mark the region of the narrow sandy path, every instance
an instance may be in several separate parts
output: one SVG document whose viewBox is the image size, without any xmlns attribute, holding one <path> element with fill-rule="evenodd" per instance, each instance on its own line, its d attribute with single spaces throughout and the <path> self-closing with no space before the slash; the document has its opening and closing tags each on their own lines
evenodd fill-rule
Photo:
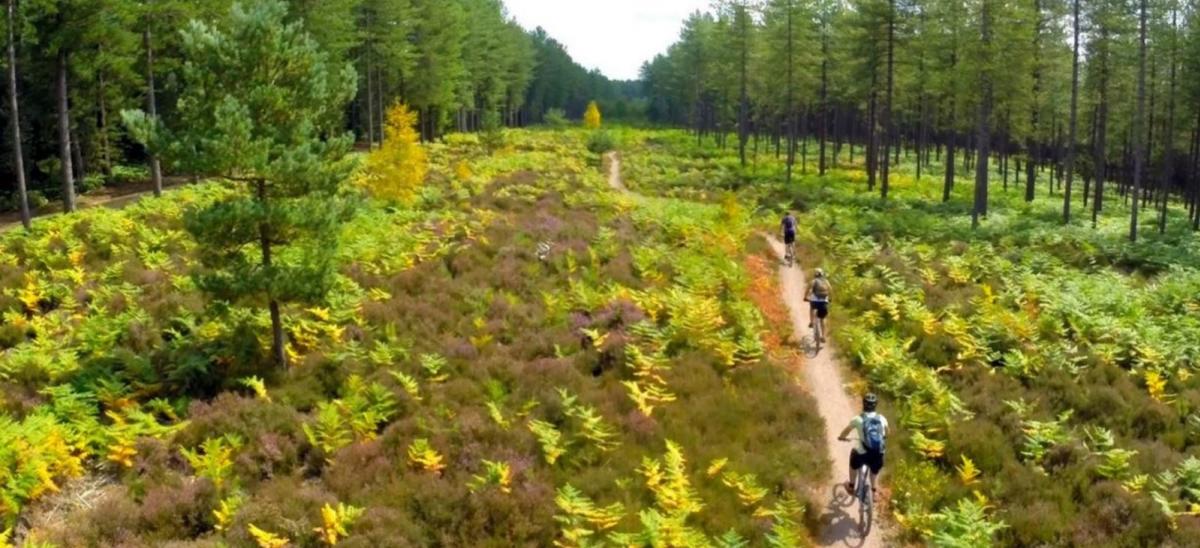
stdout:
<svg viewBox="0 0 1200 548">
<path fill-rule="evenodd" d="M 847 479 L 850 444 L 837 440 L 837 435 L 861 409 L 861 404 L 847 394 L 845 378 L 835 359 L 836 348 L 830 343 L 814 358 L 806 359 L 802 372 L 804 384 L 817 401 L 818 410 L 826 426 L 826 448 L 833 462 L 830 481 L 817 492 L 821 506 L 820 522 L 822 526 L 822 534 L 816 541 L 818 546 L 868 548 L 883 547 L 885 530 L 877 511 L 877 523 L 864 540 L 858 530 L 856 501 L 845 494 L 839 483 Z M 767 237 L 772 249 L 781 260 L 780 273 L 781 295 L 789 309 L 793 325 L 793 340 L 800 341 L 808 331 L 809 306 L 804 299 L 807 285 L 803 269 L 800 265 L 789 267 L 781 263 L 785 253 L 784 244 L 774 237 Z M 609 152 L 605 157 L 608 163 L 608 183 L 613 189 L 623 193 L 629 192 L 623 183 L 620 170 L 621 162 L 618 152 Z"/>
<path fill-rule="evenodd" d="M 609 184 L 612 188 L 621 192 L 628 192 L 628 190 L 624 185 L 621 175 L 621 160 L 618 152 L 612 151 L 604 155 L 608 162 L 608 180 Z"/>
<path fill-rule="evenodd" d="M 819 546 L 884 547 L 882 527 L 874 526 L 864 540 L 858 532 L 856 501 L 845 494 L 839 484 L 847 480 L 850 443 L 837 441 L 837 435 L 861 409 L 861 403 L 847 394 L 845 377 L 835 358 L 838 350 L 829 342 L 816 357 L 805 359 L 802 375 L 804 383 L 817 402 L 819 412 L 826 425 L 826 446 L 833 463 L 831 480 L 818 491 L 819 501 L 822 505 L 821 513 L 822 535 L 817 541 Z M 798 264 L 793 268 L 780 263 L 780 286 L 783 298 L 789 309 L 793 325 L 793 339 L 799 342 L 809 331 L 809 307 L 805 299 L 807 284 L 803 268 Z M 767 237 L 772 249 L 781 260 L 785 255 L 784 244 L 774 237 Z"/>
</svg>

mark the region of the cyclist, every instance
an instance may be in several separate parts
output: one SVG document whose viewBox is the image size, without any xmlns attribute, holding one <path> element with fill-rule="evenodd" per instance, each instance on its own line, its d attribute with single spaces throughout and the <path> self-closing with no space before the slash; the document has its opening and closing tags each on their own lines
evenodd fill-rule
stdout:
<svg viewBox="0 0 1200 548">
<path fill-rule="evenodd" d="M 794 259 L 797 222 L 791 211 L 788 211 L 781 221 L 781 231 L 786 249 L 786 257 L 789 263 Z"/>
<path fill-rule="evenodd" d="M 832 287 L 823 269 L 817 268 L 814 273 L 814 280 L 809 286 L 805 299 L 810 302 L 810 329 L 818 318 L 822 321 L 821 342 L 826 342 L 826 329 L 825 320 L 828 315 L 832 292 Z"/>
<path fill-rule="evenodd" d="M 849 465 L 849 481 L 844 485 L 848 493 L 853 497 L 856 487 L 855 483 L 859 469 L 865 464 L 870 469 L 870 480 L 873 494 L 875 492 L 876 478 L 884 465 L 884 456 L 888 425 L 887 419 L 876 411 L 878 400 L 875 394 L 869 393 L 862 399 L 863 413 L 853 418 L 837 438 L 841 441 L 851 441 L 848 437 L 851 432 L 857 430 L 859 434 L 850 452 Z"/>
</svg>

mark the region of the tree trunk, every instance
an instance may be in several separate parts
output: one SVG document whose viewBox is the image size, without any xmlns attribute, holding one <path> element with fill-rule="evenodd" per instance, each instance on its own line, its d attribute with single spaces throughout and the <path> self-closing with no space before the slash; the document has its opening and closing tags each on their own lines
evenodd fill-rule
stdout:
<svg viewBox="0 0 1200 548">
<path fill-rule="evenodd" d="M 283 329 L 279 304 L 273 293 L 273 287 L 268 289 L 268 298 L 272 327 L 272 354 L 275 364 L 280 368 L 286 367 L 287 362 L 284 344 Z M 265 219 L 259 222 L 259 232 L 261 255 L 261 264 L 269 276 L 272 269 L 272 247 L 270 226 Z M 268 209 L 268 198 L 265 180 L 260 179 L 256 181 L 257 191 L 257 200 L 263 209 Z"/>
<path fill-rule="evenodd" d="M 1065 172 L 1065 183 L 1063 213 L 1064 224 L 1070 223 L 1071 213 L 1072 185 L 1074 176 L 1076 152 L 1078 113 L 1079 59 L 1080 11 L 1079 0 L 1073 0 L 1073 57 L 1069 131 Z"/>
<path fill-rule="evenodd" d="M 748 61 L 749 37 L 748 21 L 749 16 L 744 5 L 739 5 L 739 14 L 741 38 L 740 50 L 740 93 L 738 115 L 739 156 L 741 166 L 745 167 L 747 163 L 746 156 L 746 150 L 749 134 Z"/>
<path fill-rule="evenodd" d="M 8 27 L 8 42 L 7 46 L 8 68 L 8 82 L 11 136 L 13 151 L 13 164 L 16 178 L 21 219 L 23 227 L 28 231 L 31 227 L 31 215 L 28 203 L 27 188 L 20 123 L 14 31 L 15 21 L 14 6 L 15 0 L 8 0 L 7 5 Z"/>
<path fill-rule="evenodd" d="M 1098 224 L 1098 217 L 1102 210 L 1104 182 L 1107 177 L 1106 154 L 1106 145 L 1108 97 L 1107 90 L 1107 53 L 1103 52 L 1100 58 L 1100 80 L 1099 85 L 1100 101 L 1097 107 L 1094 159 L 1094 192 L 1092 208 L 1092 224 L 1094 229 Z M 1102 40 L 1107 40 L 1107 29 L 1102 29 Z"/>
<path fill-rule="evenodd" d="M 378 65 L 376 65 L 375 83 L 376 87 L 376 91 L 375 95 L 377 103 L 376 115 L 377 141 L 381 148 L 386 134 L 385 129 L 385 117 L 386 109 L 384 88 L 384 81 Z"/>
<path fill-rule="evenodd" d="M 788 147 L 786 182 L 790 188 L 792 180 L 793 168 L 795 157 L 794 151 L 796 135 L 795 126 L 794 81 L 794 61 L 793 8 L 790 0 L 787 7 L 787 29 L 788 33 L 787 52 L 787 100 L 786 109 L 787 115 Z"/>
<path fill-rule="evenodd" d="M 890 167 L 889 154 L 893 139 L 892 130 L 892 107 L 894 92 L 894 53 L 895 31 L 895 19 L 896 15 L 895 0 L 889 0 L 888 32 L 887 69 L 887 95 L 883 115 L 883 145 L 881 183 L 881 198 L 887 200 L 890 187 Z"/>
<path fill-rule="evenodd" d="M 955 181 L 955 142 L 956 136 L 952 130 L 948 136 L 946 145 L 945 162 L 945 173 L 943 191 L 943 202 L 949 202 Z"/>
<path fill-rule="evenodd" d="M 821 65 L 820 116 L 819 175 L 824 176 L 827 170 L 826 153 L 829 126 L 828 99 L 828 58 L 829 54 L 828 41 L 828 24 L 822 20 L 822 60 Z"/>
<path fill-rule="evenodd" d="M 980 84 L 982 95 L 978 113 L 977 140 L 977 158 L 974 203 L 972 214 L 972 227 L 977 228 L 980 223 L 980 217 L 987 215 L 988 188 L 988 167 L 990 151 L 991 131 L 990 127 L 993 103 L 993 86 L 989 66 L 981 67 L 981 79 Z M 991 22 L 991 0 L 983 0 L 983 5 L 980 24 L 981 28 L 982 46 L 986 56 L 990 58 L 992 37 Z"/>
<path fill-rule="evenodd" d="M 810 108 L 806 104 L 805 112 L 802 118 L 804 126 L 801 130 L 800 144 L 801 152 L 801 173 L 806 176 L 808 174 L 807 167 L 807 147 L 810 119 Z"/>
<path fill-rule="evenodd" d="M 1041 0 L 1034 0 L 1034 9 L 1035 27 L 1033 48 L 1034 56 L 1034 76 L 1031 116 L 1031 124 L 1026 145 L 1026 179 L 1025 200 L 1028 204 L 1035 199 L 1036 171 L 1038 156 L 1037 132 L 1039 128 L 1041 77 L 1042 79 L 1040 41 L 1043 24 Z"/>
<path fill-rule="evenodd" d="M 60 48 L 57 57 L 55 100 L 58 122 L 59 151 L 64 211 L 69 213 L 75 211 L 75 199 L 74 172 L 72 162 L 71 132 L 67 82 L 68 64 L 68 55 L 65 48 Z"/>
<path fill-rule="evenodd" d="M 1139 49 L 1137 105 L 1135 116 L 1134 131 L 1137 144 L 1134 159 L 1134 164 L 1130 234 L 1130 242 L 1136 242 L 1138 237 L 1139 208 L 1141 191 L 1142 177 L 1146 161 L 1147 147 L 1147 134 L 1144 127 L 1146 120 L 1146 73 L 1147 51 L 1146 45 L 1148 0 L 1141 0 L 1139 12 Z"/>
<path fill-rule="evenodd" d="M 147 100 L 147 112 L 153 118 L 157 117 L 157 108 L 152 35 L 149 26 L 143 31 L 143 39 L 146 56 Z M 150 153 L 150 166 L 154 197 L 162 196 L 163 186 L 161 163 L 159 157 L 154 153 Z"/>
<path fill-rule="evenodd" d="M 110 142 L 108 132 L 108 117 L 106 99 L 106 83 L 104 71 L 100 68 L 97 72 L 97 110 L 98 108 L 97 129 L 99 133 L 100 148 L 101 172 L 106 176 L 111 176 L 112 172 L 112 156 L 110 150 Z"/>
<path fill-rule="evenodd" d="M 1170 58 L 1167 127 L 1166 131 L 1163 172 L 1161 185 L 1162 189 L 1161 206 L 1158 225 L 1160 234 L 1165 234 L 1166 230 L 1171 188 L 1175 172 L 1175 154 L 1176 113 L 1175 109 L 1177 88 L 1176 83 L 1177 67 L 1176 54 L 1178 15 L 1177 7 L 1172 8 L 1172 44 Z"/>
<path fill-rule="evenodd" d="M 366 77 L 367 127 L 368 149 L 372 151 L 375 147 L 375 117 L 374 113 L 375 103 L 373 75 L 374 75 L 373 62 L 371 52 L 371 44 L 369 40 L 366 45 L 365 59 L 366 67 Z M 368 17 L 368 26 L 371 24 L 369 15 Z"/>
<path fill-rule="evenodd" d="M 73 157 L 73 165 L 75 169 L 75 181 L 83 182 L 87 172 L 82 149 L 82 141 L 79 136 L 80 132 L 77 124 L 72 119 L 71 144 L 71 149 Z"/>
<path fill-rule="evenodd" d="M 878 160 L 878 151 L 876 109 L 877 102 L 876 83 L 876 77 L 873 70 L 869 101 L 869 112 L 867 124 L 867 136 L 866 156 L 865 160 L 866 164 L 868 179 L 868 191 L 874 191 L 876 180 L 876 168 Z"/>
</svg>

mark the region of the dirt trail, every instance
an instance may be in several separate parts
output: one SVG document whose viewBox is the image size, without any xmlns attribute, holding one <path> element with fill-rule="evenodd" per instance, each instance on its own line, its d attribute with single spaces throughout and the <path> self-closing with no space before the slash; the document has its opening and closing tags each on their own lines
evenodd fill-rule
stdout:
<svg viewBox="0 0 1200 548">
<path fill-rule="evenodd" d="M 613 151 L 606 154 L 605 157 L 608 163 L 609 184 L 612 188 L 621 192 L 628 192 L 628 190 L 624 185 L 621 175 L 621 160 L 618 152 Z"/>
<path fill-rule="evenodd" d="M 846 481 L 848 453 L 851 445 L 837 440 L 837 434 L 861 410 L 861 404 L 847 394 L 845 377 L 835 359 L 836 349 L 829 343 L 815 358 L 807 359 L 802 371 L 804 384 L 817 401 L 818 410 L 826 426 L 826 448 L 833 462 L 831 478 L 817 493 L 822 506 L 819 520 L 822 525 L 822 534 L 816 541 L 818 546 L 872 548 L 884 546 L 885 529 L 876 524 L 864 540 L 858 532 L 856 501 L 845 494 L 839 482 Z M 798 263 L 796 267 L 780 266 L 780 285 L 783 299 L 788 306 L 793 325 L 793 339 L 799 342 L 807 332 L 809 307 L 804 299 L 807 285 L 803 269 Z M 620 169 L 621 161 L 617 151 L 606 154 L 609 186 L 620 192 L 629 192 L 623 183 Z M 784 245 L 774 237 L 767 237 L 772 249 L 781 260 L 784 256 Z M 877 522 L 882 517 L 877 511 Z"/>
<path fill-rule="evenodd" d="M 836 348 L 830 343 L 814 358 L 806 359 L 802 372 L 805 385 L 816 399 L 819 412 L 826 425 L 826 438 L 827 450 L 833 461 L 832 479 L 818 492 L 820 502 L 824 505 L 820 518 L 823 528 L 821 537 L 817 541 L 819 546 L 884 547 L 882 527 L 874 526 L 865 540 L 859 536 L 857 520 L 858 514 L 857 502 L 845 494 L 839 484 L 847 479 L 850 444 L 837 440 L 837 435 L 861 409 L 861 404 L 847 394 L 845 377 L 836 359 Z M 794 340 L 799 341 L 808 333 L 809 306 L 805 300 L 807 284 L 803 268 L 797 263 L 796 267 L 780 266 L 780 285 L 783 299 L 789 308 L 793 326 Z M 774 237 L 767 237 L 772 249 L 781 260 L 785 255 L 784 244 Z M 877 507 L 877 519 L 883 513 Z"/>
</svg>

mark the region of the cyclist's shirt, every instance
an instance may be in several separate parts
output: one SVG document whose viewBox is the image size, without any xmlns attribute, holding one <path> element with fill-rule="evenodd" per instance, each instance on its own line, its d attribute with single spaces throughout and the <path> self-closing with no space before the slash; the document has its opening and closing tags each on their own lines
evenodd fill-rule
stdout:
<svg viewBox="0 0 1200 548">
<path fill-rule="evenodd" d="M 793 216 L 789 215 L 784 217 L 781 223 L 782 228 L 785 234 L 790 236 L 794 236 L 796 232 L 796 220 Z"/>
<path fill-rule="evenodd" d="M 853 450 L 859 454 L 866 454 L 867 450 L 863 444 L 862 438 L 865 437 L 863 430 L 864 414 L 858 414 L 850 422 L 850 426 L 854 431 L 858 432 L 858 437 L 854 440 L 854 445 Z M 886 440 L 889 427 L 887 419 L 875 412 L 870 412 L 865 415 L 871 417 L 878 416 L 882 422 L 884 436 Z"/>
</svg>

